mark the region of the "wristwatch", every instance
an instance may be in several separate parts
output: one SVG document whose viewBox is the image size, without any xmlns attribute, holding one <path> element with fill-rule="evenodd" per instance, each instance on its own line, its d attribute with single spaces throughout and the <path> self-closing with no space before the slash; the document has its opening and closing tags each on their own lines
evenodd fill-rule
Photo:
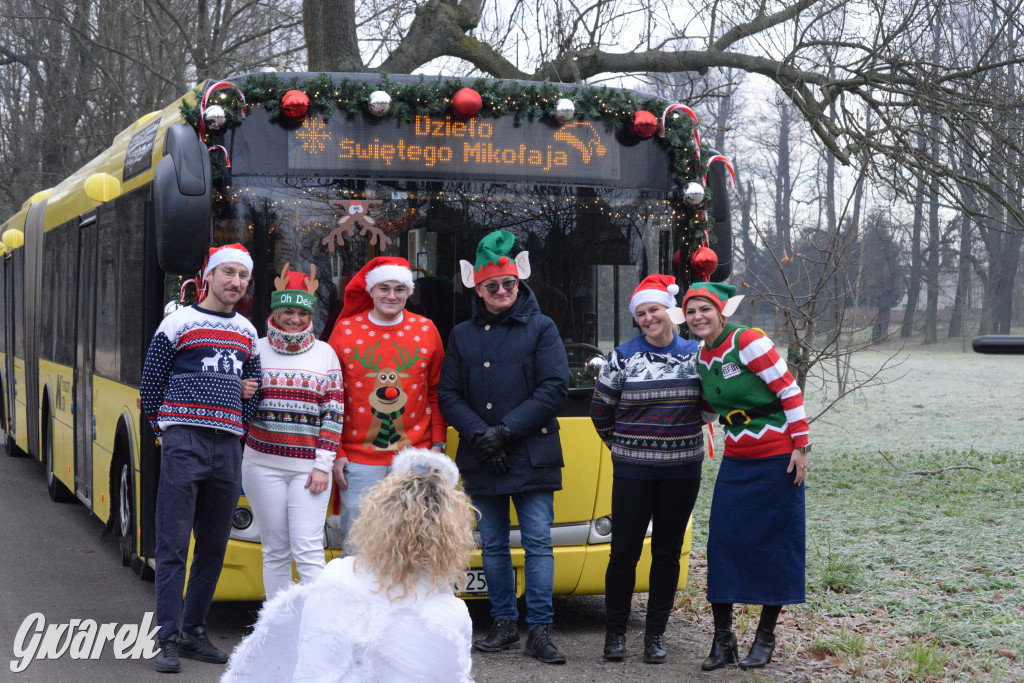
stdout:
<svg viewBox="0 0 1024 683">
<path fill-rule="evenodd" d="M 433 442 L 431 448 L 440 448 L 440 449 L 443 454 L 446 450 L 446 446 L 447 446 L 446 442 L 442 441 L 442 442 Z"/>
<path fill-rule="evenodd" d="M 810 454 L 812 446 L 809 442 L 808 444 L 804 446 L 801 450 L 806 454 Z"/>
</svg>

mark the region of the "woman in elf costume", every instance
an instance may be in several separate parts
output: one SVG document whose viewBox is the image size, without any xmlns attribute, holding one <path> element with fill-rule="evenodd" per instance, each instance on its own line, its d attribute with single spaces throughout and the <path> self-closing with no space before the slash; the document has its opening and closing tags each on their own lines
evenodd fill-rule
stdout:
<svg viewBox="0 0 1024 683">
<path fill-rule="evenodd" d="M 599 435 L 610 448 L 613 467 L 612 512 L 614 531 L 606 577 L 606 638 L 603 656 L 608 661 L 620 661 L 626 656 L 625 637 L 636 576 L 636 566 L 642 551 L 645 533 L 652 519 L 651 562 L 643 660 L 648 663 L 662 663 L 666 657 L 662 638 L 673 603 L 680 571 L 680 555 L 690 514 L 698 495 L 704 451 L 701 386 L 697 365 L 698 342 L 681 338 L 667 311 L 675 306 L 679 289 L 673 276 L 653 274 L 643 280 L 630 298 L 630 311 L 643 333 L 613 350 L 595 383 L 590 415 Z"/>
<path fill-rule="evenodd" d="M 323 531 L 330 494 L 331 473 L 340 440 L 344 402 L 341 367 L 333 348 L 313 336 L 312 325 L 318 283 L 313 265 L 311 276 L 289 270 L 286 263 L 271 296 L 272 313 L 267 325 L 267 335 L 258 342 L 263 361 L 259 404 L 244 445 L 242 472 L 243 488 L 259 526 L 262 544 L 264 589 L 268 599 L 292 583 L 292 558 L 303 583 L 312 581 L 325 569 Z"/>
<path fill-rule="evenodd" d="M 702 670 L 714 670 L 738 659 L 736 638 L 732 631 L 732 603 L 764 605 L 750 654 L 738 663 L 742 669 L 760 668 L 769 662 L 775 646 L 775 623 L 783 605 L 805 602 L 805 534 L 804 481 L 807 469 L 808 431 L 801 391 L 769 339 L 760 332 L 725 321 L 739 302 L 732 285 L 702 282 L 693 284 L 684 296 L 683 311 L 688 328 L 703 341 L 698 364 L 705 399 L 725 426 L 725 449 L 715 488 L 710 517 L 708 547 L 708 598 L 714 614 L 715 634 L 710 656 L 702 663 Z"/>
</svg>

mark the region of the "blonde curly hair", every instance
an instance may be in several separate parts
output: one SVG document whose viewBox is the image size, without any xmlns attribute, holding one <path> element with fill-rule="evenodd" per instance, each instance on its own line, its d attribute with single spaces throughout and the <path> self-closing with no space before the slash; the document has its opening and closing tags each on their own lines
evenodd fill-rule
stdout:
<svg viewBox="0 0 1024 683">
<path fill-rule="evenodd" d="M 468 496 L 462 491 L 451 486 L 438 471 L 422 474 L 412 470 L 392 473 L 372 488 L 362 501 L 360 515 L 353 525 L 348 540 L 356 549 L 356 566 L 375 575 L 390 599 L 400 599 L 410 591 L 422 573 L 426 572 L 433 588 L 463 584 L 471 552 L 475 547 L 473 528 L 475 511 Z"/>
</svg>

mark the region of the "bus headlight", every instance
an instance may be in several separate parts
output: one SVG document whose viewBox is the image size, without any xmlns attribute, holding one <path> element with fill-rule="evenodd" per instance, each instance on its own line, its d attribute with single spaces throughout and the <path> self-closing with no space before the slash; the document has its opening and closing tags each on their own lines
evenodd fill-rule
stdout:
<svg viewBox="0 0 1024 683">
<path fill-rule="evenodd" d="M 612 519 L 610 515 L 592 521 L 588 541 L 589 544 L 597 544 L 610 543 L 612 530 Z"/>
<path fill-rule="evenodd" d="M 237 507 L 234 512 L 232 520 L 232 527 L 241 531 L 249 528 L 252 524 L 253 520 L 253 516 L 250 509 L 246 507 Z"/>
</svg>

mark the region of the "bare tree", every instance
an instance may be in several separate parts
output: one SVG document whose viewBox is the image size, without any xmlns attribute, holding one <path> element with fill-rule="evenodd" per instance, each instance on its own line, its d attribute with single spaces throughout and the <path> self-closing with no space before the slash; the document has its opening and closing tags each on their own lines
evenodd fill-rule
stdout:
<svg viewBox="0 0 1024 683">
<path fill-rule="evenodd" d="M 0 0 L 0 167 L 0 207 L 7 216 L 32 192 L 53 185 L 109 144 L 111 138 L 142 113 L 151 111 L 185 92 L 199 80 L 294 60 L 303 48 L 297 0 L 141 0 Z"/>
</svg>

